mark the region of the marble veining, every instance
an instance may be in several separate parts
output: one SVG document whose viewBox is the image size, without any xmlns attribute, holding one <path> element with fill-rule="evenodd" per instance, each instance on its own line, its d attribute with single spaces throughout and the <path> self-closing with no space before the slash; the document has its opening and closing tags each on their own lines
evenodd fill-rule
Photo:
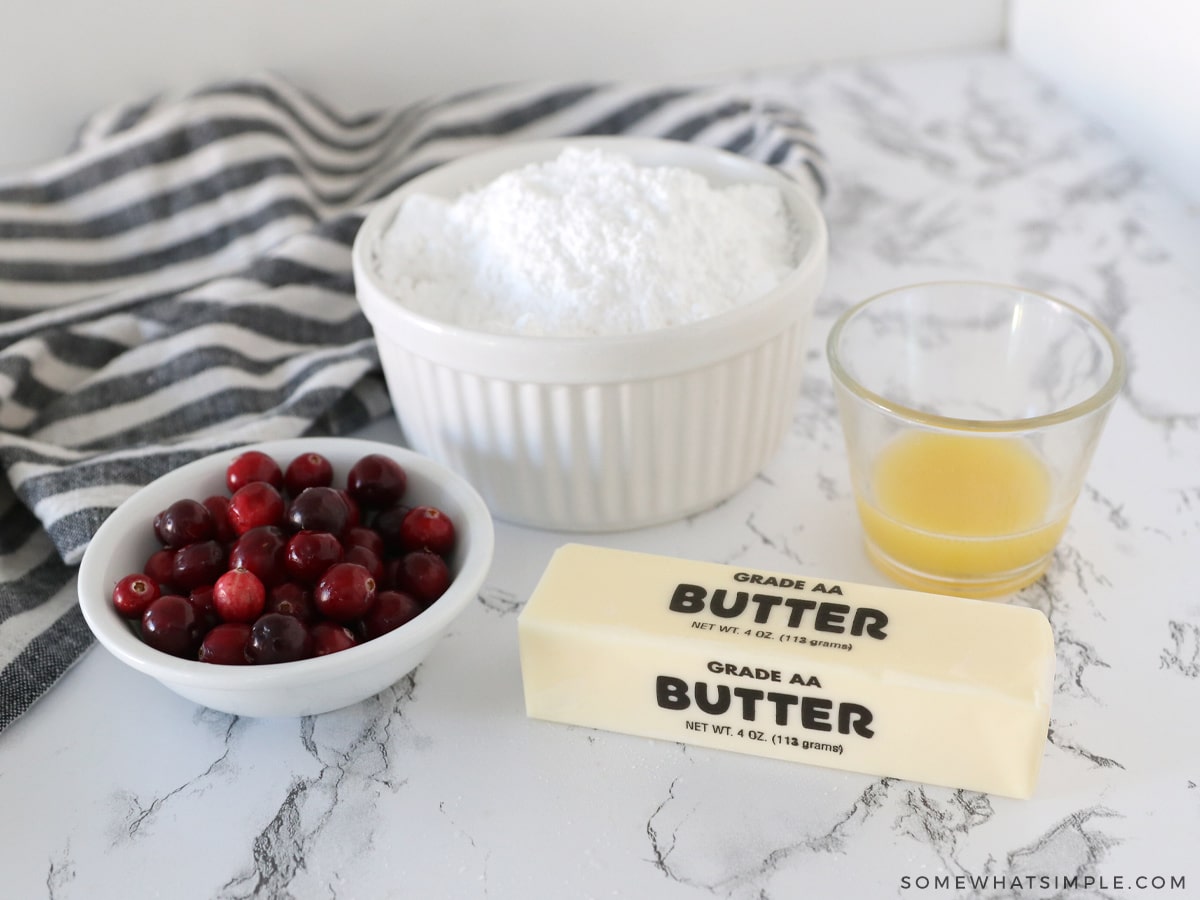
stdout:
<svg viewBox="0 0 1200 900">
<path fill-rule="evenodd" d="M 382 694 L 353 708 L 301 720 L 254 720 L 212 713 L 171 694 L 94 648 L 33 711 L 0 735 L 0 805 L 9 824 L 0 851 L 4 898 L 127 898 L 628 897 L 772 900 L 795 897 L 1111 898 L 1192 896 L 1200 887 L 1195 840 L 1200 824 L 1200 579 L 1194 561 L 1200 524 L 1200 264 L 1200 218 L 1151 170 L 1003 53 L 986 53 L 819 66 L 752 79 L 766 93 L 797 104 L 816 126 L 833 175 L 825 207 L 832 235 L 829 277 L 810 326 L 805 379 L 783 449 L 762 473 L 720 506 L 672 524 L 630 533 L 566 536 L 497 523 L 496 561 L 476 603 L 419 669 Z M 1064 538 L 1045 577 L 1009 601 L 1043 610 L 1054 628 L 1057 660 L 1053 717 L 1037 794 L 1020 801 L 529 720 L 524 715 L 514 623 L 554 548 L 569 540 L 886 585 L 863 552 L 823 344 L 837 313 L 872 293 L 924 279 L 1006 280 L 1057 294 L 1104 319 L 1128 351 L 1129 373 Z M 1160 890 L 1134 886 L 1136 877 L 1184 877 L 1186 886 Z M 370 435 L 395 439 L 394 426 L 382 422 Z"/>
<path fill-rule="evenodd" d="M 1185 677 L 1195 679 L 1200 678 L 1200 626 L 1195 623 L 1169 620 L 1168 624 L 1170 644 L 1162 651 L 1161 666 L 1176 671 Z"/>
</svg>

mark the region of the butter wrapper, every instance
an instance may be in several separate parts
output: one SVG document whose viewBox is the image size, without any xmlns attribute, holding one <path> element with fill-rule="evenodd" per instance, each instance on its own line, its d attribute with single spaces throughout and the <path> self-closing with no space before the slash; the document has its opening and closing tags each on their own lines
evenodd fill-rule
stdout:
<svg viewBox="0 0 1200 900">
<path fill-rule="evenodd" d="M 1030 608 L 568 543 L 556 552 L 518 620 L 526 711 L 530 717 L 834 768 L 1023 798 L 1035 789 L 1048 731 L 1055 661 L 1052 633 L 1045 615 Z"/>
</svg>

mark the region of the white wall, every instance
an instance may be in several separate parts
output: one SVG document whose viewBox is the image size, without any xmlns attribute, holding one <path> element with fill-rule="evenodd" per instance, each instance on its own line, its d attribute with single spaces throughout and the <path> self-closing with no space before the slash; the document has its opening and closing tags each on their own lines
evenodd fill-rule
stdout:
<svg viewBox="0 0 1200 900">
<path fill-rule="evenodd" d="M 59 153 L 85 114 L 111 103 L 263 69 L 274 69 L 349 110 L 407 101 L 432 92 L 524 78 L 622 77 L 669 78 L 791 66 L 810 61 L 1002 45 L 1005 26 L 1004 0 L 540 0 L 78 0 L 4 0 L 0 7 L 0 171 Z"/>
<path fill-rule="evenodd" d="M 1200 4 L 1185 0 L 1011 0 L 1010 49 L 1018 59 L 1048 79 L 1074 105 L 1115 130 L 1125 145 L 1182 191 L 1200 210 L 1200 96 Z"/>
</svg>

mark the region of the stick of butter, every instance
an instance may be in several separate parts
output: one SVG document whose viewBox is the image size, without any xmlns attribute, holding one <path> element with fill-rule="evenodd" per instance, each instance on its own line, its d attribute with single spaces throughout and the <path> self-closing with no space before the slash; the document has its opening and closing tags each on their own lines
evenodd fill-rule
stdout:
<svg viewBox="0 0 1200 900">
<path fill-rule="evenodd" d="M 528 716 L 841 769 L 1024 798 L 1035 788 L 1048 730 L 1055 658 L 1051 627 L 1042 612 L 1028 608 L 573 544 L 558 549 L 519 618 L 520 654 Z"/>
</svg>

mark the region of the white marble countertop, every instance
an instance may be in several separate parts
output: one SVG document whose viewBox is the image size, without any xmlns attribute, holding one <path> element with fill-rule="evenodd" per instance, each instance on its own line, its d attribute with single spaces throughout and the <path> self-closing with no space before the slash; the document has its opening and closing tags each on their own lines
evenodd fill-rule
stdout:
<svg viewBox="0 0 1200 900">
<path fill-rule="evenodd" d="M 670 526 L 582 539 L 619 547 L 884 585 L 862 551 L 822 345 L 833 319 L 844 306 L 878 290 L 920 280 L 967 277 L 1016 282 L 1058 294 L 1108 321 L 1128 350 L 1131 372 L 1051 571 L 1011 601 L 1043 609 L 1055 630 L 1059 665 L 1052 725 L 1037 793 L 1024 802 L 530 720 L 523 713 L 515 618 L 562 535 L 498 524 L 495 565 L 475 605 L 417 671 L 383 694 L 354 708 L 303 720 L 251 720 L 199 709 L 93 647 L 52 692 L 0 737 L 0 894 L 7 898 L 414 897 L 1041 897 L 1196 896 L 1200 885 L 1200 567 L 1200 218 L 1101 129 L 1088 123 L 1015 63 L 1000 53 L 817 67 L 782 84 L 817 125 L 834 177 L 826 208 L 832 234 L 830 276 L 810 332 L 806 380 L 784 448 L 756 481 L 718 508 Z M 381 423 L 371 434 L 396 437 L 395 428 Z"/>
</svg>

